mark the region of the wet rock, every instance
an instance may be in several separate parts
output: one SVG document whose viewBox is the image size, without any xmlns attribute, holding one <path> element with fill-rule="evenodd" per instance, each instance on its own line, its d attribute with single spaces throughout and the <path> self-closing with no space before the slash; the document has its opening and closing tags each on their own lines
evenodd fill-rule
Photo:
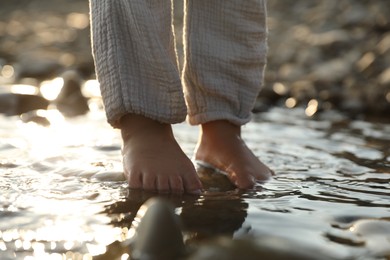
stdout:
<svg viewBox="0 0 390 260">
<path fill-rule="evenodd" d="M 122 171 L 103 171 L 94 175 L 93 177 L 100 181 L 107 181 L 114 182 L 121 181 L 125 181 L 126 179 Z"/>
<path fill-rule="evenodd" d="M 379 76 L 379 83 L 382 85 L 390 85 L 390 68 L 388 68 L 384 70 Z"/>
<path fill-rule="evenodd" d="M 390 22 L 387 14 L 390 10 L 390 6 L 385 1 L 367 2 L 359 2 L 348 0 L 341 0 L 337 4 L 324 0 L 320 0 L 313 4 L 302 1 L 272 1 L 268 3 L 270 27 L 268 63 L 265 80 L 265 89 L 272 89 L 275 82 L 281 82 L 291 90 L 286 93 L 283 99 L 292 98 L 298 101 L 297 106 L 304 106 L 305 101 L 315 98 L 327 106 L 358 115 L 366 115 L 373 114 L 386 116 L 390 111 L 390 90 L 387 71 L 390 61 L 390 37 L 388 31 Z M 260 99 L 268 105 L 279 105 L 279 102 L 262 96 L 265 91 L 260 94 Z M 305 88 L 295 87 L 304 81 L 309 81 Z M 332 89 L 325 95 L 319 94 L 326 89 Z"/>
<path fill-rule="evenodd" d="M 0 95 L 0 113 L 3 113 L 9 116 L 18 115 L 31 111 L 41 109 L 47 109 L 48 105 L 49 105 L 49 101 L 40 96 L 34 95 L 30 95 L 11 93 L 4 93 Z"/>
<path fill-rule="evenodd" d="M 241 238 L 233 240 L 226 237 L 222 237 L 200 244 L 198 250 L 188 258 L 191 260 L 212 260 L 216 259 L 231 260 L 241 259 L 252 260 L 262 259 L 267 260 L 300 260 L 319 259 L 317 260 L 326 259 L 334 259 L 333 257 L 324 252 L 309 248 L 281 238 L 273 237 L 266 237 L 257 240 Z"/>
<path fill-rule="evenodd" d="M 271 102 L 270 102 L 265 98 L 259 97 L 256 101 L 254 106 L 252 110 L 253 113 L 265 112 L 267 111 L 273 106 Z"/>
<path fill-rule="evenodd" d="M 346 78 L 350 73 L 353 65 L 357 60 L 360 54 L 356 52 L 351 52 L 344 56 L 344 57 L 333 59 L 329 61 L 321 63 L 315 67 L 313 72 L 309 76 L 310 79 L 314 81 L 322 81 L 326 82 L 331 81 L 339 82 Z"/>
<path fill-rule="evenodd" d="M 307 71 L 311 69 L 314 66 L 319 63 L 319 62 L 322 58 L 322 54 L 321 49 L 317 47 L 314 47 L 310 49 L 302 49 L 299 54 L 295 59 L 294 65 L 297 66 L 297 64 L 299 64 L 301 68 L 307 75 Z"/>
<path fill-rule="evenodd" d="M 137 219 L 140 219 L 140 223 L 137 223 L 135 239 L 131 247 L 132 249 L 132 255 L 133 259 L 160 259 L 162 260 L 175 259 L 184 254 L 185 250 L 182 236 L 178 219 L 174 212 L 174 207 L 169 203 L 161 199 L 154 198 L 147 201 L 146 203 L 142 205 L 137 214 Z"/>
<path fill-rule="evenodd" d="M 35 110 L 25 113 L 24 112 L 21 116 L 21 120 L 26 123 L 32 122 L 43 126 L 49 126 L 50 124 L 50 122 L 48 118 L 42 112 L 42 110 Z"/>
<path fill-rule="evenodd" d="M 7 161 L 3 161 L 1 162 L 0 163 L 0 168 L 15 168 L 21 166 L 12 162 Z M 8 148 L 13 148 L 13 149 L 16 147 L 4 147 L 4 146 L 0 148 L 0 150 L 6 150 Z"/>
<path fill-rule="evenodd" d="M 379 42 L 376 47 L 376 48 L 379 53 L 380 54 L 384 54 L 390 50 L 390 33 L 386 33 Z"/>
<path fill-rule="evenodd" d="M 362 4 L 358 3 L 359 4 L 350 5 L 343 11 L 339 19 L 340 24 L 345 27 L 350 26 L 362 25 L 364 23 L 370 23 L 371 18 L 373 17 L 368 17 L 367 13 L 367 9 Z"/>
<path fill-rule="evenodd" d="M 349 33 L 345 30 L 339 29 L 334 29 L 336 30 L 331 30 L 326 32 L 318 33 L 309 35 L 309 36 L 306 40 L 308 43 L 314 46 L 323 46 L 332 45 L 336 43 L 344 43 L 350 41 Z"/>
<path fill-rule="evenodd" d="M 282 98 L 285 93 L 282 96 L 279 92 L 278 94 L 274 89 L 269 88 L 265 88 L 261 90 L 260 94 L 256 100 L 252 112 L 256 113 L 257 112 L 262 112 L 266 111 L 270 108 Z M 273 84 L 282 84 L 278 82 L 276 83 Z"/>
<path fill-rule="evenodd" d="M 353 115 L 355 115 L 363 113 L 365 109 L 365 106 L 363 102 L 360 98 L 353 98 L 351 97 L 344 101 L 343 101 L 341 106 L 339 107 L 348 114 L 352 116 Z"/>
<path fill-rule="evenodd" d="M 290 86 L 291 90 L 291 97 L 293 97 L 299 103 L 307 102 L 310 98 L 316 95 L 316 91 L 313 85 L 313 82 L 309 80 L 299 80 L 301 81 L 296 81 Z"/>
<path fill-rule="evenodd" d="M 287 63 L 281 66 L 278 72 L 278 73 L 280 77 L 283 81 L 293 81 L 301 79 L 305 74 L 305 72 L 301 66 L 296 66 L 295 64 Z"/>
<path fill-rule="evenodd" d="M 120 145 L 116 145 L 112 144 L 114 145 L 98 145 L 93 148 L 99 151 L 108 152 L 115 151 L 119 151 L 121 150 L 121 146 Z"/>
<path fill-rule="evenodd" d="M 64 79 L 64 84 L 55 102 L 58 110 L 66 116 L 71 117 L 85 114 L 89 111 L 88 102 L 86 98 L 83 95 L 81 91 L 82 82 L 83 82 L 81 77 L 77 71 L 70 70 L 62 74 L 63 81 Z"/>
<path fill-rule="evenodd" d="M 197 162 L 196 167 L 197 173 L 202 183 L 203 187 L 206 191 L 216 192 L 229 191 L 236 189 L 236 188 L 229 180 L 226 175 L 215 169 L 210 166 L 200 162 Z"/>
</svg>

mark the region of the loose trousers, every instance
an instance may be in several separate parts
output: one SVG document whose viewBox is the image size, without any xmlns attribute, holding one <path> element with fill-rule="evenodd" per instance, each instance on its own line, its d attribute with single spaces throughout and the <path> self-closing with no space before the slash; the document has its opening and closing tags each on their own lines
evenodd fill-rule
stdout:
<svg viewBox="0 0 390 260">
<path fill-rule="evenodd" d="M 184 26 L 183 30 L 184 58 L 183 70 L 179 72 L 172 23 L 172 4 L 170 0 L 90 0 L 92 48 L 97 76 L 100 86 L 108 121 L 114 127 L 120 127 L 120 118 L 127 113 L 139 114 L 163 123 L 180 123 L 187 117 L 189 123 L 194 125 L 216 120 L 227 120 L 236 125 L 243 125 L 251 119 L 251 111 L 262 85 L 266 60 L 267 42 L 266 13 L 265 0 L 184 0 Z"/>
</svg>

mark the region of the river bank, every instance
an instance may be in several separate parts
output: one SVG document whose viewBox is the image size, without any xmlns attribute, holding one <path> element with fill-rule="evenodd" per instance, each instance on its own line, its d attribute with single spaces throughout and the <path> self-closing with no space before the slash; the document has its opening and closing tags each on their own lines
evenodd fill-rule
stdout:
<svg viewBox="0 0 390 260">
<path fill-rule="evenodd" d="M 386 1 L 359 1 L 343 0 L 336 3 L 321 0 L 311 2 L 299 1 L 268 1 L 269 46 L 268 63 L 263 90 L 260 94 L 254 111 L 264 111 L 274 106 L 307 108 L 306 115 L 311 117 L 322 111 L 336 109 L 355 117 L 367 116 L 388 118 L 390 110 L 390 24 L 388 15 L 390 7 Z M 60 76 L 64 70 L 75 70 L 84 81 L 95 77 L 89 37 L 88 2 L 83 0 L 59 1 L 36 1 L 6 1 L 2 4 L 0 24 L 0 84 L 28 83 L 39 87 L 42 81 Z M 179 49 L 181 54 L 181 44 L 182 6 L 180 1 L 176 1 L 175 23 Z"/>
</svg>

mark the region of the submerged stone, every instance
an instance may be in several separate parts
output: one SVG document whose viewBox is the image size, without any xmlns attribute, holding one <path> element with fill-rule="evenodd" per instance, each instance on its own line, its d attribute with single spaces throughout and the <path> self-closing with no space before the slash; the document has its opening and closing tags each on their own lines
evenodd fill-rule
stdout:
<svg viewBox="0 0 390 260">
<path fill-rule="evenodd" d="M 227 177 L 224 173 L 206 163 L 199 161 L 196 162 L 196 167 L 197 173 L 202 183 L 203 187 L 206 191 L 215 192 L 221 192 L 235 190 L 236 188 Z"/>
<path fill-rule="evenodd" d="M 162 199 L 152 198 L 142 205 L 137 213 L 136 220 L 140 218 L 140 223 L 133 223 L 136 229 L 136 234 L 134 238 L 134 243 L 132 243 L 132 255 L 133 259 L 176 259 L 184 253 L 185 251 L 182 235 L 178 218 L 174 212 L 174 207 L 170 204 Z"/>
</svg>

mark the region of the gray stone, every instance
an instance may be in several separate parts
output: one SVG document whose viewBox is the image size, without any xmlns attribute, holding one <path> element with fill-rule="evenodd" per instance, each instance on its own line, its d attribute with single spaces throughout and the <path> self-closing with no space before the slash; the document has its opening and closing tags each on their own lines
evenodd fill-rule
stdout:
<svg viewBox="0 0 390 260">
<path fill-rule="evenodd" d="M 163 260 L 176 259 L 185 253 L 185 248 L 178 218 L 174 212 L 174 207 L 169 203 L 162 199 L 152 198 L 142 205 L 137 213 L 136 220 L 140 218 L 140 222 L 136 228 L 136 234 L 131 249 L 133 259 L 150 259 Z"/>
</svg>

